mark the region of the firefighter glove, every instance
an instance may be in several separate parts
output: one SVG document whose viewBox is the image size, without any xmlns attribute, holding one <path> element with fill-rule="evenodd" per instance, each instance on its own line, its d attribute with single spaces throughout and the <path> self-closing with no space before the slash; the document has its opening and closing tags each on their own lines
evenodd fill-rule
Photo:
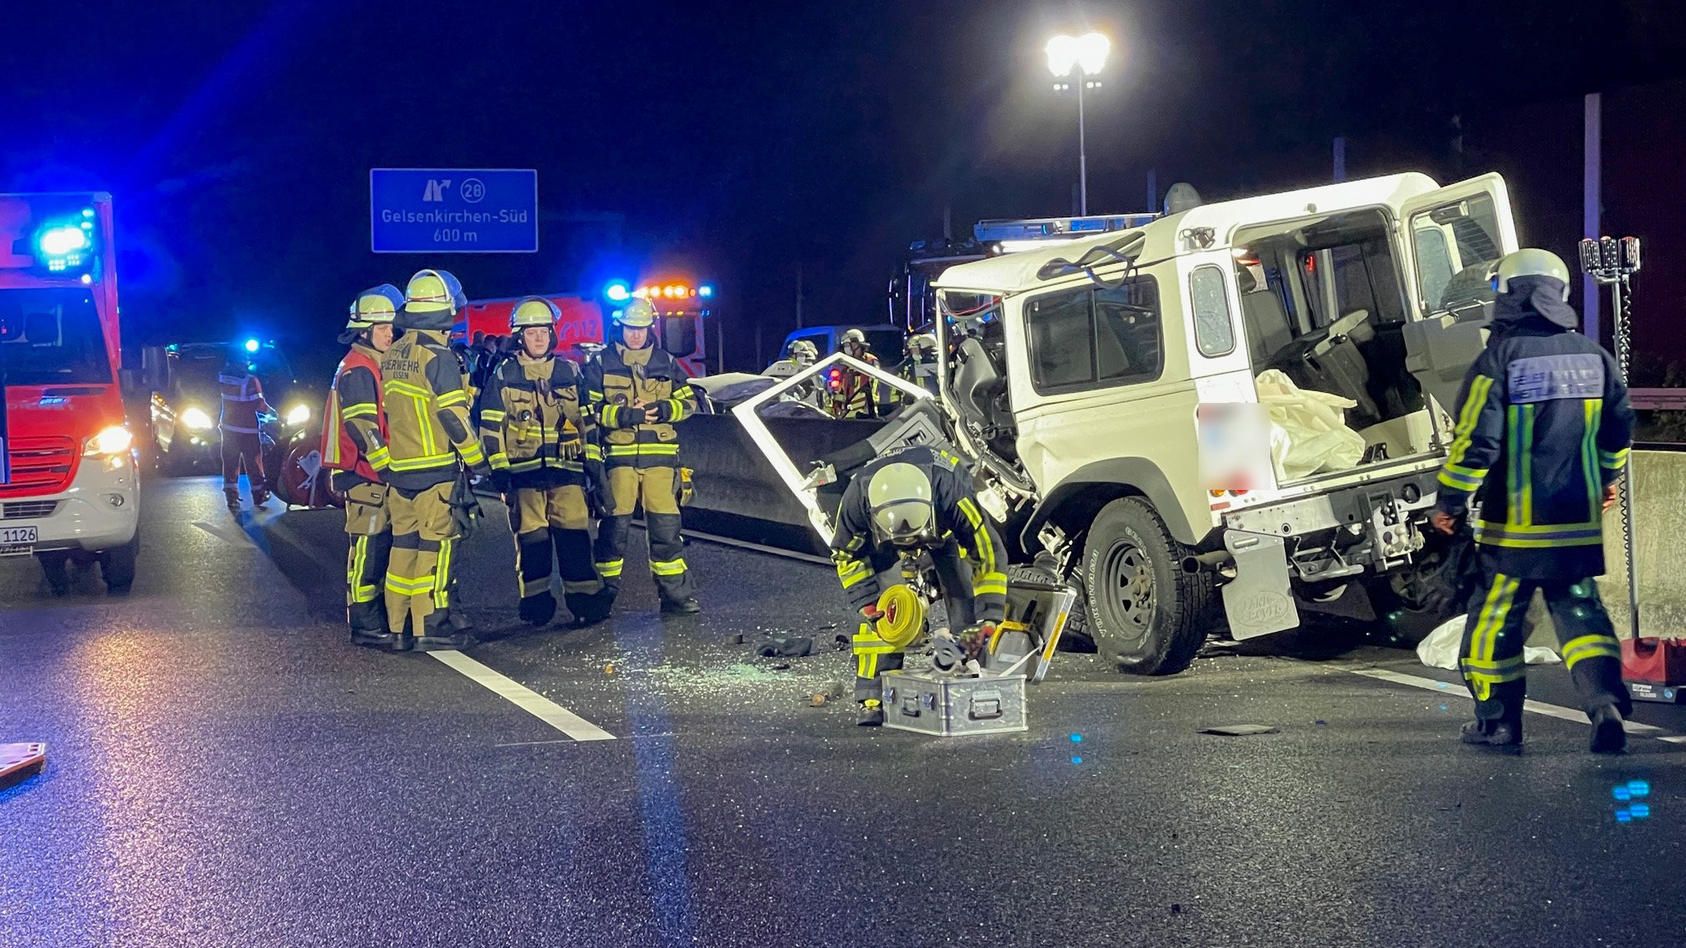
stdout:
<svg viewBox="0 0 1686 948">
<path fill-rule="evenodd" d="M 664 400 L 655 402 L 645 408 L 650 421 L 658 424 L 671 422 L 673 418 L 673 405 L 669 402 Z"/>
<path fill-rule="evenodd" d="M 648 413 L 646 408 L 627 406 L 621 408 L 617 414 L 617 419 L 621 428 L 632 428 L 648 423 Z"/>
</svg>

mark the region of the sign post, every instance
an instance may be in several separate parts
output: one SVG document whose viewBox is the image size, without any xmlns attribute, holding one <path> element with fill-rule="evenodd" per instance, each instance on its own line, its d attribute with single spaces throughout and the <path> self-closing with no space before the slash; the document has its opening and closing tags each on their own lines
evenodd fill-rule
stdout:
<svg viewBox="0 0 1686 948">
<path fill-rule="evenodd" d="M 537 170 L 497 169 L 370 169 L 371 250 L 376 253 L 535 253 L 538 249 Z"/>
</svg>

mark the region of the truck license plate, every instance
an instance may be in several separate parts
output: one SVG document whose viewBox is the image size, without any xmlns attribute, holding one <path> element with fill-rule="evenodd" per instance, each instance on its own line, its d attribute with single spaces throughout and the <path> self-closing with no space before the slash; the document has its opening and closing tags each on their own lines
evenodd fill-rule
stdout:
<svg viewBox="0 0 1686 948">
<path fill-rule="evenodd" d="M 0 527 L 0 556 L 28 555 L 33 552 L 33 548 L 38 540 L 38 528 L 34 526 Z"/>
</svg>

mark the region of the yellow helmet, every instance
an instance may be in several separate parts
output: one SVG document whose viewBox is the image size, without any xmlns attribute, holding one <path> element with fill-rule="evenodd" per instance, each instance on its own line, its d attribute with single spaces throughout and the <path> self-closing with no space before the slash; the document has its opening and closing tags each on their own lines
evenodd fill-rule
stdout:
<svg viewBox="0 0 1686 948">
<path fill-rule="evenodd" d="M 396 320 L 397 310 L 405 304 L 404 294 L 391 284 L 383 284 L 361 292 L 350 305 L 346 330 L 363 330 L 378 324 L 393 324 Z"/>
<path fill-rule="evenodd" d="M 417 272 L 410 280 L 404 295 L 406 311 L 412 313 L 436 313 L 443 312 L 449 315 L 455 315 L 460 284 L 446 271 L 425 269 Z"/>
<path fill-rule="evenodd" d="M 510 329 L 517 332 L 529 327 L 554 328 L 561 315 L 559 310 L 554 303 L 547 299 L 539 297 L 527 297 L 518 302 L 511 312 Z"/>
<path fill-rule="evenodd" d="M 655 317 L 655 309 L 646 299 L 636 298 L 629 302 L 615 320 L 624 328 L 647 328 L 653 325 Z"/>
</svg>

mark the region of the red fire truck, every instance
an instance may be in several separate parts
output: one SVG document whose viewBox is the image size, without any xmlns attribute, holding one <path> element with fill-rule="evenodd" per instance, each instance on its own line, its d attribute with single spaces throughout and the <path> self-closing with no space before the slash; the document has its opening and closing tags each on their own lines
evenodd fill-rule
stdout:
<svg viewBox="0 0 1686 948">
<path fill-rule="evenodd" d="M 36 555 L 55 594 L 69 591 L 68 560 L 98 562 L 108 591 L 120 595 L 133 583 L 138 545 L 138 456 L 126 420 L 118 379 L 120 342 L 111 196 L 105 193 L 0 194 L 0 385 L 4 391 L 0 434 L 0 556 Z"/>
<path fill-rule="evenodd" d="M 692 377 L 707 374 L 706 323 L 713 310 L 715 290 L 710 284 L 693 285 L 685 282 L 651 284 L 634 289 L 622 281 L 612 281 L 596 296 L 573 294 L 544 294 L 562 313 L 557 325 L 559 348 L 565 352 L 586 345 L 603 344 L 605 324 L 632 298 L 648 298 L 658 313 L 657 336 L 663 349 L 673 355 Z M 523 296 L 469 301 L 453 334 L 457 340 L 471 344 L 479 337 L 508 336 L 510 312 Z"/>
</svg>

